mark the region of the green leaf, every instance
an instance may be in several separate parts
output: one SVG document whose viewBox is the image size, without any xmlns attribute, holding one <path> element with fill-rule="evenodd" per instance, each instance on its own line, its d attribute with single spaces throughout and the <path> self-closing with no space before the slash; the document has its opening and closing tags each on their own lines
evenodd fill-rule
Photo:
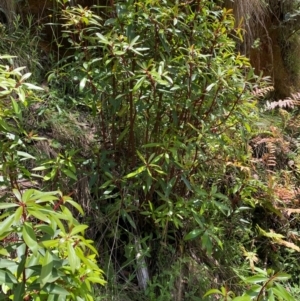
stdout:
<svg viewBox="0 0 300 301">
<path fill-rule="evenodd" d="M 136 41 L 140 38 L 139 34 L 138 36 L 136 36 L 131 40 L 130 45 L 131 47 L 136 44 Z"/>
<path fill-rule="evenodd" d="M 20 222 L 23 212 L 23 207 L 20 206 L 15 212 L 14 223 L 17 224 Z"/>
<path fill-rule="evenodd" d="M 89 248 L 94 254 L 98 255 L 98 252 L 94 246 L 86 241 L 85 242 L 85 246 Z M 93 241 L 88 241 L 91 242 Z"/>
<path fill-rule="evenodd" d="M 49 294 L 48 297 L 47 301 L 62 301 L 71 300 L 69 299 L 70 298 L 66 299 L 67 297 L 66 295 L 62 295 L 56 294 L 58 295 L 53 294 Z M 82 301 L 79 299 L 82 299 L 78 297 L 77 296 L 76 301 Z M 74 300 L 74 299 L 75 298 L 71 299 Z M 86 300 L 81 300 L 84 301 Z M 35 299 L 34 301 L 36 301 Z"/>
<path fill-rule="evenodd" d="M 214 294 L 218 294 L 223 295 L 223 294 L 220 290 L 216 289 L 209 289 L 211 290 L 207 291 L 203 297 L 204 297 Z"/>
<path fill-rule="evenodd" d="M 25 92 L 23 88 L 20 87 L 16 90 L 18 91 L 16 91 L 20 101 L 23 103 L 25 103 L 26 97 L 26 96 Z"/>
<path fill-rule="evenodd" d="M 43 287 L 42 291 L 46 292 L 47 293 L 58 295 L 65 295 L 65 296 L 69 295 L 69 292 L 67 290 L 60 286 L 52 283 L 51 284 L 47 284 Z M 18 300 L 20 301 L 22 299 Z"/>
<path fill-rule="evenodd" d="M 29 89 L 33 90 L 37 90 L 41 91 L 45 90 L 41 87 L 37 86 L 30 83 L 23 83 L 23 85 Z"/>
<path fill-rule="evenodd" d="M 140 78 L 136 83 L 132 90 L 134 92 L 138 90 L 141 86 L 145 80 L 146 78 L 146 76 L 144 76 Z"/>
<path fill-rule="evenodd" d="M 87 80 L 87 78 L 85 77 L 81 79 L 79 86 L 79 91 L 82 92 L 85 87 Z"/>
<path fill-rule="evenodd" d="M 65 203 L 66 202 L 70 204 L 75 208 L 82 214 L 80 215 L 84 215 L 84 212 L 81 206 L 76 202 L 70 198 L 66 198 L 68 199 L 65 199 Z"/>
<path fill-rule="evenodd" d="M 272 288 L 272 289 L 275 295 L 279 297 L 279 299 L 281 299 L 287 301 L 295 301 L 294 297 L 281 285 L 277 283 L 275 283 L 275 286 L 277 286 Z"/>
<path fill-rule="evenodd" d="M 22 157 L 26 159 L 31 159 L 36 160 L 36 158 L 26 152 L 21 151 L 17 151 L 17 155 Z"/>
<path fill-rule="evenodd" d="M 0 55 L 0 59 L 10 59 L 15 58 L 18 56 L 4 55 Z"/>
<path fill-rule="evenodd" d="M 107 181 L 98 188 L 100 189 L 104 189 L 109 186 L 112 186 L 110 185 L 114 182 L 111 180 L 109 180 Z"/>
<path fill-rule="evenodd" d="M 0 261 L 0 269 L 6 268 L 10 269 L 14 269 L 17 268 L 18 264 L 17 262 L 3 258 L 1 258 Z"/>
<path fill-rule="evenodd" d="M 146 144 L 141 147 L 146 148 L 159 147 L 164 146 L 160 143 L 148 143 L 150 144 Z"/>
<path fill-rule="evenodd" d="M 276 280 L 285 281 L 291 278 L 291 275 L 288 274 L 283 272 L 280 272 L 276 273 L 274 277 L 275 279 Z"/>
<path fill-rule="evenodd" d="M 47 223 L 50 223 L 50 221 L 47 215 L 46 215 L 41 212 L 40 213 L 39 207 L 33 207 L 33 210 L 32 208 L 28 208 L 27 210 L 29 214 L 33 216 L 39 220 Z"/>
<path fill-rule="evenodd" d="M 40 242 L 41 245 L 46 248 L 56 248 L 58 247 L 60 243 L 59 240 L 48 240 Z"/>
<path fill-rule="evenodd" d="M 237 297 L 235 297 L 235 298 L 231 300 L 233 301 L 251 301 L 251 297 L 249 296 L 241 296 Z"/>
<path fill-rule="evenodd" d="M 245 279 L 245 282 L 248 283 L 252 283 L 254 284 L 268 281 L 269 278 L 264 276 L 265 275 L 255 275 L 250 277 L 249 277 Z"/>
<path fill-rule="evenodd" d="M 16 207 L 20 206 L 18 205 L 20 204 L 12 203 L 0 203 L 0 210 L 5 209 Z"/>
<path fill-rule="evenodd" d="M 49 283 L 49 279 L 50 279 L 52 275 L 53 263 L 53 258 L 50 252 L 47 249 L 42 265 L 41 273 L 40 278 L 40 288 L 43 288 L 45 284 Z"/>
<path fill-rule="evenodd" d="M 24 295 L 25 291 L 25 282 L 21 282 L 16 285 L 16 287 L 13 292 L 14 292 L 14 294 L 13 301 L 19 301 L 23 300 Z"/>
<path fill-rule="evenodd" d="M 201 238 L 201 242 L 204 249 L 206 249 L 206 250 L 209 255 L 211 255 L 212 251 L 212 246 L 213 248 L 211 238 L 208 232 L 209 231 L 205 231 L 202 235 Z"/>
<path fill-rule="evenodd" d="M 99 277 L 88 277 L 85 279 L 93 283 L 97 283 L 101 285 L 103 285 L 107 282 L 106 281 L 98 276 Z"/>
<path fill-rule="evenodd" d="M 77 177 L 71 170 L 67 169 L 63 168 L 65 169 L 62 169 L 62 172 L 70 178 L 74 180 L 77 180 Z"/>
<path fill-rule="evenodd" d="M 25 191 L 22 195 L 22 202 L 26 204 L 31 198 L 32 194 L 33 195 L 35 191 L 34 189 L 29 189 Z"/>
<path fill-rule="evenodd" d="M 147 164 L 146 160 L 138 150 L 137 153 L 138 156 L 145 165 Z"/>
<path fill-rule="evenodd" d="M 40 224 L 36 226 L 36 229 L 43 232 L 44 233 L 45 233 L 52 237 L 53 236 L 55 235 L 55 230 L 50 226 L 42 224 Z"/>
<path fill-rule="evenodd" d="M 146 166 L 142 166 L 140 167 L 135 171 L 126 175 L 124 178 L 125 179 L 134 177 L 139 174 L 146 170 Z"/>
<path fill-rule="evenodd" d="M 1 236 L 6 232 L 7 232 L 13 223 L 14 221 L 15 215 L 13 214 L 11 215 L 4 220 L 4 221 L 0 223 L 0 236 Z"/>
<path fill-rule="evenodd" d="M 67 244 L 68 259 L 71 269 L 72 273 L 74 274 L 76 269 L 78 269 L 80 265 L 80 261 L 75 252 L 74 247 L 73 247 L 71 242 L 68 241 Z"/>
<path fill-rule="evenodd" d="M 32 74 L 33 73 L 27 73 L 25 74 L 21 77 L 20 82 L 22 82 L 28 79 Z"/>
<path fill-rule="evenodd" d="M 72 230 L 70 234 L 71 237 L 76 234 L 80 232 L 82 232 L 89 227 L 87 226 L 89 225 L 77 225 L 79 226 L 75 226 Z"/>
<path fill-rule="evenodd" d="M 209 85 L 206 87 L 206 92 L 209 92 L 216 84 L 217 83 L 213 83 Z"/>
<path fill-rule="evenodd" d="M 201 229 L 195 229 L 191 231 L 184 237 L 184 239 L 185 241 L 194 239 L 199 236 L 199 235 L 203 233 L 203 230 Z"/>
<path fill-rule="evenodd" d="M 36 167 L 31 170 L 36 171 L 40 171 L 45 170 L 51 168 L 47 166 L 38 166 L 40 167 Z"/>
<path fill-rule="evenodd" d="M 24 253 L 21 257 L 21 260 L 18 265 L 17 270 L 17 278 L 18 280 L 20 276 L 24 271 L 27 258 L 25 254 Z"/>
<path fill-rule="evenodd" d="M 105 37 L 101 34 L 100 33 L 96 33 L 97 37 L 101 40 L 99 42 L 103 43 L 104 44 L 111 45 L 111 42 Z"/>
<path fill-rule="evenodd" d="M 36 236 L 32 227 L 32 224 L 27 222 L 25 222 L 23 226 L 22 232 L 24 240 L 26 244 L 33 253 L 35 257 L 37 254 L 39 247 L 37 241 Z"/>
<path fill-rule="evenodd" d="M 20 191 L 16 189 L 14 189 L 12 190 L 15 196 L 19 202 L 22 202 L 22 197 Z"/>
<path fill-rule="evenodd" d="M 188 189 L 188 190 L 192 191 L 192 188 L 189 181 L 187 180 L 185 176 L 182 175 L 181 178 Z"/>
<path fill-rule="evenodd" d="M 15 277 L 11 272 L 0 269 L 0 284 L 4 284 L 2 283 L 9 284 L 14 284 L 18 283 Z"/>
<path fill-rule="evenodd" d="M 22 120 L 22 112 L 17 102 L 13 99 L 12 98 L 12 103 L 14 110 L 15 113 L 20 120 Z"/>
<path fill-rule="evenodd" d="M 135 223 L 131 217 L 126 211 L 127 210 L 123 210 L 122 208 L 121 213 L 123 217 L 125 221 L 126 219 L 134 229 L 137 229 Z"/>
</svg>

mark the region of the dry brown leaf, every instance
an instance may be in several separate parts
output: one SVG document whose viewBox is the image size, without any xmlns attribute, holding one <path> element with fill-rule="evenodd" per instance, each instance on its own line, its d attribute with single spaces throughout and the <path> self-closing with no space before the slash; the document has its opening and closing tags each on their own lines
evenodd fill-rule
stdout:
<svg viewBox="0 0 300 301">
<path fill-rule="evenodd" d="M 284 209 L 288 216 L 290 216 L 290 214 L 295 213 L 300 213 L 300 209 L 294 209 L 290 208 L 292 209 Z"/>
<path fill-rule="evenodd" d="M 284 240 L 276 240 L 276 244 L 277 243 L 279 244 L 287 247 L 297 251 L 300 252 L 300 248 L 296 245 L 294 243 L 288 242 Z"/>
</svg>

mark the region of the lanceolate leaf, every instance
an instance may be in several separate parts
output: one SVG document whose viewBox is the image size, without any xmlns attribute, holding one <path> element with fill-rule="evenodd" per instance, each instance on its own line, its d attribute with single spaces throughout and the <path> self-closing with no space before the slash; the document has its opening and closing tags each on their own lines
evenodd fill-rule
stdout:
<svg viewBox="0 0 300 301">
<path fill-rule="evenodd" d="M 222 295 L 222 292 L 220 290 L 216 289 L 211 289 L 205 293 L 204 297 L 214 294 L 217 294 Z"/>
<path fill-rule="evenodd" d="M 11 215 L 4 220 L 4 221 L 0 223 L 0 236 L 1 236 L 10 228 L 14 221 L 14 217 L 15 217 L 13 213 L 12 215 Z"/>
<path fill-rule="evenodd" d="M 48 283 L 49 283 L 49 279 L 50 279 L 52 275 L 53 263 L 53 258 L 50 252 L 51 251 L 46 251 L 46 254 L 43 261 L 41 273 L 40 278 L 40 286 L 42 289 L 44 285 Z"/>
<path fill-rule="evenodd" d="M 18 264 L 18 263 L 12 260 L 4 259 L 6 258 L 1 258 L 0 261 L 0 269 L 6 268 L 10 269 L 14 269 L 17 268 Z"/>
<path fill-rule="evenodd" d="M 16 207 L 20 206 L 19 205 L 15 203 L 0 203 L 0 211 L 2 209 L 6 209 Z"/>
<path fill-rule="evenodd" d="M 91 282 L 96 283 L 103 285 L 107 282 L 103 279 L 98 277 L 90 277 L 86 278 L 86 279 Z"/>
<path fill-rule="evenodd" d="M 245 279 L 245 282 L 248 283 L 252 283 L 254 284 L 263 282 L 268 281 L 269 278 L 262 275 L 254 275 L 256 276 L 252 276 Z"/>
<path fill-rule="evenodd" d="M 20 262 L 18 263 L 17 274 L 17 278 L 18 280 L 20 276 L 24 271 L 25 266 L 27 258 L 24 253 L 23 256 L 21 258 Z"/>
<path fill-rule="evenodd" d="M 79 269 L 80 262 L 79 258 L 77 256 L 73 246 L 71 242 L 67 242 L 67 245 L 68 259 L 71 269 L 72 273 L 75 273 L 75 271 L 78 267 Z"/>
<path fill-rule="evenodd" d="M 13 301 L 19 301 L 24 300 L 25 286 L 25 282 L 22 282 L 17 284 L 15 289 L 14 290 L 14 296 Z"/>
<path fill-rule="evenodd" d="M 50 223 L 50 221 L 47 215 L 46 215 L 41 212 L 40 211 L 38 207 L 39 206 L 34 206 L 34 208 L 32 209 L 28 208 L 27 210 L 29 214 L 33 216 L 39 220 L 40 220 L 46 223 Z"/>
<path fill-rule="evenodd" d="M 3 284 L 3 283 L 10 284 L 16 284 L 17 282 L 17 281 L 14 275 L 9 271 L 1 269 L 0 272 L 0 283 Z"/>
<path fill-rule="evenodd" d="M 235 297 L 235 298 L 231 300 L 233 301 L 251 301 L 251 297 L 249 296 L 241 296 L 237 297 Z"/>
<path fill-rule="evenodd" d="M 80 232 L 82 232 L 89 227 L 86 225 L 77 225 L 79 226 L 75 226 L 72 230 L 70 234 L 70 236 L 72 236 Z"/>
<path fill-rule="evenodd" d="M 77 180 L 77 176 L 69 169 L 62 169 L 62 172 L 70 178 L 74 180 Z"/>
<path fill-rule="evenodd" d="M 203 230 L 201 229 L 195 229 L 191 231 L 184 237 L 184 240 L 187 240 L 185 241 L 195 239 L 197 237 L 202 233 L 203 233 Z"/>
<path fill-rule="evenodd" d="M 29 154 L 25 152 L 19 151 L 18 150 L 17 154 L 22 157 L 26 159 L 31 159 L 35 160 L 36 158 Z"/>
<path fill-rule="evenodd" d="M 291 275 L 288 274 L 283 272 L 279 272 L 275 274 L 275 279 L 281 281 L 285 281 L 291 278 Z"/>
<path fill-rule="evenodd" d="M 51 294 L 60 295 L 65 295 L 65 296 L 69 295 L 69 292 L 65 289 L 62 287 L 58 285 L 54 284 L 50 283 L 52 284 L 47 284 L 43 287 L 43 291 L 44 291 Z"/>
<path fill-rule="evenodd" d="M 140 167 L 135 171 L 128 174 L 123 178 L 127 179 L 125 178 L 131 178 L 136 176 L 146 170 L 146 166 L 142 166 Z"/>
<path fill-rule="evenodd" d="M 15 212 L 14 223 L 19 223 L 21 219 L 21 217 L 23 213 L 23 207 L 20 206 Z"/>
<path fill-rule="evenodd" d="M 64 201 L 70 204 L 80 212 L 80 214 L 84 215 L 84 212 L 82 208 L 78 203 L 74 201 L 70 198 L 66 198 L 65 200 L 64 198 Z"/>
<path fill-rule="evenodd" d="M 23 228 L 22 232 L 24 240 L 26 244 L 33 253 L 36 257 L 37 255 L 38 249 L 39 247 L 37 241 L 36 236 L 32 227 L 32 224 L 25 222 Z"/>
<path fill-rule="evenodd" d="M 292 301 L 296 301 L 292 295 L 281 285 L 278 283 L 276 283 L 274 288 L 273 289 L 274 294 L 278 296 L 279 300 Z"/>
</svg>

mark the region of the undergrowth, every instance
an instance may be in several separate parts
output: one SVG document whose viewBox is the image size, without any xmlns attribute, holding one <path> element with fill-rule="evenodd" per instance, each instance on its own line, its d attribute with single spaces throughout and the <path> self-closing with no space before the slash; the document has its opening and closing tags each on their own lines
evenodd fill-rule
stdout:
<svg viewBox="0 0 300 301">
<path fill-rule="evenodd" d="M 298 93 L 284 100 L 264 102 L 261 98 L 271 90 L 261 78 L 255 76 L 248 59 L 236 53 L 236 41 L 243 35 L 241 29 L 235 29 L 232 13 L 210 1 L 171 5 L 164 1 L 115 1 L 115 6 L 103 8 L 101 15 L 81 6 L 63 6 L 59 16 L 64 36 L 70 43 L 67 56 L 49 66 L 44 92 L 34 94 L 38 101 L 29 104 L 29 109 L 24 109 L 22 133 L 25 147 L 34 157 L 16 164 L 17 181 L 29 180 L 29 185 L 43 189 L 60 190 L 81 204 L 88 216 L 76 216 L 90 225 L 88 236 L 95 241 L 100 254 L 99 263 L 104 269 L 108 283 L 105 287 L 94 287 L 95 300 L 216 300 L 208 295 L 218 294 L 225 300 L 251 300 L 270 296 L 281 301 L 283 295 L 293 300 L 286 288 L 297 296 L 299 239 L 297 210 L 300 160 L 296 121 Z M 38 49 L 30 57 L 29 32 L 17 26 L 3 41 L 20 36 L 21 47 L 12 50 L 4 48 L 7 43 L 0 43 L 4 51 L 31 59 L 15 62 L 33 69 L 34 79 L 39 83 L 46 70 L 31 65 L 37 60 L 36 66 L 44 65 Z"/>
</svg>

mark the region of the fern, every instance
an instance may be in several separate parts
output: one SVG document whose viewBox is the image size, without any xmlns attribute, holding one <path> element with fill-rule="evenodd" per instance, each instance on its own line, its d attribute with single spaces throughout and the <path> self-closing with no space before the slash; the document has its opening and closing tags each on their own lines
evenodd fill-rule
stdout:
<svg viewBox="0 0 300 301">
<path fill-rule="evenodd" d="M 274 187 L 274 192 L 277 199 L 279 201 L 282 203 L 289 203 L 294 201 L 296 197 L 296 194 L 294 189 L 292 188 L 287 188 L 280 185 L 276 185 L 276 187 Z"/>
<path fill-rule="evenodd" d="M 253 162 L 262 163 L 266 168 L 269 172 L 275 169 L 283 168 L 286 164 L 286 160 L 288 155 L 291 151 L 290 149 L 291 145 L 290 141 L 286 140 L 280 131 L 276 127 L 272 126 L 270 128 L 270 132 L 266 133 L 259 134 L 258 136 L 252 138 L 249 144 L 252 149 L 252 154 Z M 269 134 L 269 137 L 264 136 Z"/>
<path fill-rule="evenodd" d="M 257 88 L 252 91 L 252 95 L 258 98 L 262 98 L 269 94 L 269 93 L 274 91 L 274 87 L 273 86 L 270 86 L 262 88 Z"/>
<path fill-rule="evenodd" d="M 272 110 L 278 107 L 281 108 L 293 108 L 298 105 L 300 105 L 300 92 L 295 93 L 291 94 L 291 97 L 288 97 L 282 100 L 274 101 L 271 102 L 267 101 L 265 108 L 265 110 Z"/>
</svg>

